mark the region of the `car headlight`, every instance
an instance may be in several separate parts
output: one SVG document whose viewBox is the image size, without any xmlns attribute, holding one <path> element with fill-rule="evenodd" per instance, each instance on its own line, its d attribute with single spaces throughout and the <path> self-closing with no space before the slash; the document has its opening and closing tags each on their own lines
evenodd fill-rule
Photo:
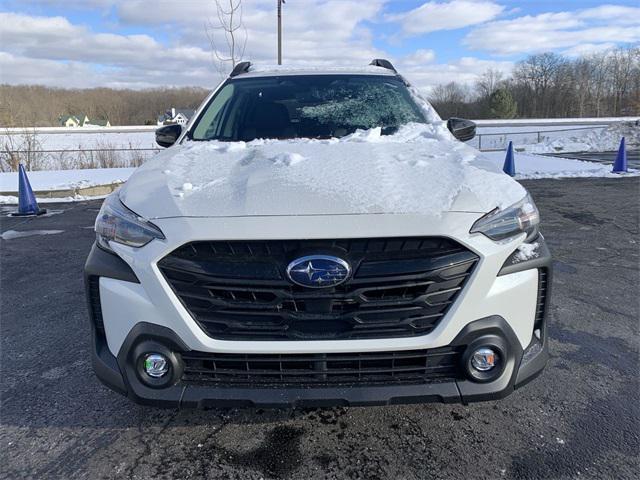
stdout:
<svg viewBox="0 0 640 480">
<path fill-rule="evenodd" d="M 495 241 L 508 240 L 525 232 L 526 236 L 525 242 L 537 237 L 538 232 L 538 226 L 540 219 L 538 209 L 528 193 L 522 200 L 509 207 L 501 210 L 497 208 L 475 222 L 469 233 L 481 233 Z"/>
<path fill-rule="evenodd" d="M 95 226 L 96 237 L 98 245 L 106 249 L 111 250 L 108 243 L 111 241 L 126 245 L 133 247 L 142 247 L 154 239 L 164 239 L 165 237 L 159 228 L 147 220 L 137 215 L 122 204 L 117 193 L 113 193 L 106 198 L 102 206 L 96 219 Z"/>
</svg>

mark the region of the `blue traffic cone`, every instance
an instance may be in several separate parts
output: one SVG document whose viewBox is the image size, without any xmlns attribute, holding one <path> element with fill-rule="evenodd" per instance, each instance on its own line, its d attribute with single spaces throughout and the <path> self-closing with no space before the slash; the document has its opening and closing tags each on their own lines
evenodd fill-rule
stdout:
<svg viewBox="0 0 640 480">
<path fill-rule="evenodd" d="M 504 164 L 503 169 L 504 172 L 512 177 L 514 177 L 516 173 L 515 168 L 515 162 L 513 148 L 513 144 L 511 140 L 508 146 Z"/>
<path fill-rule="evenodd" d="M 627 155 L 625 145 L 625 139 L 626 138 L 622 137 L 617 155 L 613 167 L 612 173 L 624 173 L 628 172 Z"/>
<path fill-rule="evenodd" d="M 46 209 L 40 209 L 38 205 L 23 165 L 19 163 L 19 202 L 18 211 L 12 214 L 14 216 L 34 216 L 46 213 Z"/>
</svg>

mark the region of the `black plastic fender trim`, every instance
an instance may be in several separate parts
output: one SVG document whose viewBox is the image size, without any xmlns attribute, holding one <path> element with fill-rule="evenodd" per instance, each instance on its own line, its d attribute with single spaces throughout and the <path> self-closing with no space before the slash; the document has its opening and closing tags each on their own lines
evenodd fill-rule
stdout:
<svg viewBox="0 0 640 480">
<path fill-rule="evenodd" d="M 85 280 L 92 276 L 105 277 L 116 279 L 139 284 L 139 280 L 129 265 L 117 255 L 106 251 L 102 249 L 94 242 L 84 267 Z"/>
<path fill-rule="evenodd" d="M 546 268 L 551 275 L 552 267 L 552 259 L 551 254 L 542 235 L 538 235 L 535 239 L 528 243 L 538 243 L 537 256 L 533 258 L 525 260 L 519 260 L 517 257 L 519 250 L 517 249 L 507 258 L 498 274 L 498 276 L 506 275 L 531 269 Z"/>
</svg>

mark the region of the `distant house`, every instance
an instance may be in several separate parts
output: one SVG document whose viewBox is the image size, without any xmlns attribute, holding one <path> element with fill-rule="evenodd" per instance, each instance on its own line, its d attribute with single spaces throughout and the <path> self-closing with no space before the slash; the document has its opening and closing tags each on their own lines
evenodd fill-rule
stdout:
<svg viewBox="0 0 640 480">
<path fill-rule="evenodd" d="M 172 124 L 178 124 L 183 125 L 187 123 L 191 117 L 195 114 L 195 110 L 191 109 L 177 108 L 172 107 L 172 108 L 168 110 L 162 115 L 158 116 L 157 121 L 157 126 Z"/>
<path fill-rule="evenodd" d="M 61 126 L 70 127 L 75 127 L 84 126 L 88 121 L 89 123 L 89 118 L 84 114 L 71 114 L 67 115 L 59 116 L 59 121 Z"/>
<path fill-rule="evenodd" d="M 104 126 L 109 127 L 111 125 L 108 119 L 102 118 L 97 118 L 91 119 L 85 114 L 71 114 L 67 115 L 59 116 L 59 121 L 61 126 L 68 127 L 74 127 L 97 126 Z"/>
</svg>

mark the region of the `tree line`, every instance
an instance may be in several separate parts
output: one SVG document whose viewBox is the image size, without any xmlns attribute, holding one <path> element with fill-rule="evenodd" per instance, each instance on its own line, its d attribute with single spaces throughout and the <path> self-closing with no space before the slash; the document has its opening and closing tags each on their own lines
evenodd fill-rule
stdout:
<svg viewBox="0 0 640 480">
<path fill-rule="evenodd" d="M 491 118 L 540 118 L 630 116 L 640 115 L 640 47 L 614 49 L 603 52 L 575 58 L 570 58 L 554 53 L 533 54 L 517 64 L 509 77 L 496 70 L 488 70 L 471 86 L 453 82 L 436 86 L 429 96 L 432 103 L 442 117 Z"/>
<path fill-rule="evenodd" d="M 569 58 L 553 53 L 533 54 L 517 64 L 509 77 L 495 70 L 487 70 L 473 86 L 454 82 L 438 85 L 432 89 L 429 98 L 442 117 L 491 118 L 542 118 L 640 115 L 640 47 L 615 49 L 577 58 Z M 26 85 L 0 85 L 0 127 L 58 126 L 60 116 L 82 113 L 93 119 L 108 119 L 112 125 L 134 125 L 155 124 L 157 116 L 169 108 L 197 108 L 209 91 L 199 87 L 162 88 L 135 90 L 102 88 L 82 89 L 66 89 Z"/>
<path fill-rule="evenodd" d="M 135 125 L 156 124 L 156 118 L 171 107 L 195 109 L 208 94 L 208 90 L 198 87 L 160 88 L 137 90 L 103 88 L 81 89 L 66 89 L 32 85 L 0 85 L 0 127 L 22 127 L 59 126 L 59 116 L 74 114 L 85 114 L 91 119 L 108 119 L 112 125 Z"/>
</svg>

